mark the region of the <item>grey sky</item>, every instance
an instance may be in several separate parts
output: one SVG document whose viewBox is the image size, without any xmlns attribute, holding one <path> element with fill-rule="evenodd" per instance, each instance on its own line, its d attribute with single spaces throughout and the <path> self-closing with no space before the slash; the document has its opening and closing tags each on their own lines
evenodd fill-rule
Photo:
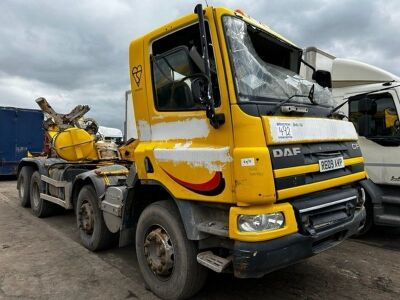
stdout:
<svg viewBox="0 0 400 300">
<path fill-rule="evenodd" d="M 37 108 L 34 99 L 40 96 L 46 97 L 57 111 L 66 112 L 78 104 L 87 104 L 91 106 L 91 111 L 88 115 L 96 118 L 102 125 L 122 128 L 124 108 L 124 91 L 129 89 L 128 52 L 128 45 L 133 38 L 177 17 L 192 12 L 197 1 L 180 0 L 158 1 L 119 1 L 9 0 L 1 0 L 0 5 L 0 106 L 11 106 Z M 316 46 L 339 57 L 353 58 L 378 66 L 396 74 L 400 74 L 400 39 L 397 34 L 400 27 L 399 1 L 357 0 L 315 0 L 301 1 L 297 0 L 239 1 L 234 0 L 224 1 L 208 0 L 210 4 L 242 9 L 254 18 L 268 25 L 294 42 L 301 47 Z"/>
</svg>

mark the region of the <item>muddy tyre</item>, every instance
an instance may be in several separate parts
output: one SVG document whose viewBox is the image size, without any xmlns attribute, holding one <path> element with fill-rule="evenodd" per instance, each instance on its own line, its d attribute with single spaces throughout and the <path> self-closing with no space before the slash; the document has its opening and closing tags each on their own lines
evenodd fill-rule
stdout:
<svg viewBox="0 0 400 300">
<path fill-rule="evenodd" d="M 19 173 L 17 181 L 18 193 L 20 204 L 23 207 L 29 207 L 30 205 L 30 183 L 32 175 L 34 171 L 33 167 L 28 166 L 24 166 Z"/>
<path fill-rule="evenodd" d="M 77 225 L 81 242 L 86 248 L 92 251 L 96 251 L 109 248 L 114 245 L 117 235 L 110 232 L 107 227 L 104 221 L 102 212 L 99 206 L 99 201 L 94 188 L 90 185 L 86 185 L 80 190 L 75 208 Z"/>
<path fill-rule="evenodd" d="M 40 193 L 43 189 L 42 187 L 41 176 L 39 172 L 35 171 L 32 175 L 30 183 L 30 202 L 32 211 L 34 215 L 40 218 L 48 217 L 52 215 L 56 212 L 57 208 L 56 204 L 47 201 L 40 198 Z"/>
<path fill-rule="evenodd" d="M 202 288 L 205 282 L 207 274 L 207 269 L 197 263 L 197 248 L 194 242 L 187 239 L 184 227 L 177 209 L 175 205 L 172 201 L 161 201 L 150 205 L 143 211 L 139 219 L 136 232 L 136 250 L 139 266 L 147 287 L 159 297 L 163 299 L 186 299 L 192 296 Z"/>
</svg>

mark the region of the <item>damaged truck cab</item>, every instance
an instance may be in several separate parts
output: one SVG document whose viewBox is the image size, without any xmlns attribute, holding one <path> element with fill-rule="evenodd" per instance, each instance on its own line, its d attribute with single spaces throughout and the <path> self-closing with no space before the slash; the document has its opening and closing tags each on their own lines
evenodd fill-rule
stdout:
<svg viewBox="0 0 400 300">
<path fill-rule="evenodd" d="M 198 17 L 193 14 L 162 27 L 132 42 L 130 49 L 130 63 L 133 99 L 140 143 L 133 151 L 139 176 L 142 180 L 162 185 L 175 198 L 183 217 L 189 239 L 202 241 L 205 233 L 229 239 L 235 275 L 239 277 L 257 277 L 330 247 L 358 230 L 364 219 L 362 191 L 359 181 L 365 179 L 363 160 L 357 141 L 357 135 L 351 123 L 326 118 L 328 111 L 334 104 L 329 91 L 313 85 L 298 76 L 302 53 L 300 49 L 265 26 L 240 13 L 222 8 L 206 8 L 205 13 L 205 26 L 211 77 L 210 92 L 214 101 L 215 113 L 224 122 L 217 128 L 211 126 L 203 107 L 195 98 L 197 74 L 204 74 Z M 196 211 L 206 203 L 206 208 L 214 211 L 203 214 Z M 185 215 L 189 210 L 193 223 L 187 224 Z M 311 104 L 308 98 L 311 87 L 315 90 Z M 279 102 L 293 96 L 289 103 L 280 106 Z M 213 217 L 220 210 L 218 218 Z"/>
<path fill-rule="evenodd" d="M 233 272 L 237 278 L 255 278 L 294 263 L 334 246 L 358 231 L 365 219 L 363 181 L 366 175 L 353 123 L 327 118 L 334 103 L 328 90 L 299 77 L 302 50 L 266 26 L 237 11 L 198 5 L 194 12 L 132 41 L 129 50 L 130 76 L 138 139 L 130 141 L 120 147 L 118 159 L 94 159 L 71 163 L 57 161 L 57 177 L 48 172 L 49 166 L 56 162 L 41 163 L 40 197 L 32 196 L 41 203 L 62 201 L 69 197 L 67 208 L 75 208 L 83 245 L 92 250 L 104 248 L 116 233 L 122 246 L 135 241 L 139 266 L 146 284 L 161 298 L 171 299 L 186 298 L 197 292 L 204 283 L 207 268 L 217 272 Z M 32 159 L 21 162 L 20 173 L 31 174 L 38 163 Z M 47 194 L 62 188 L 58 196 Z"/>
</svg>

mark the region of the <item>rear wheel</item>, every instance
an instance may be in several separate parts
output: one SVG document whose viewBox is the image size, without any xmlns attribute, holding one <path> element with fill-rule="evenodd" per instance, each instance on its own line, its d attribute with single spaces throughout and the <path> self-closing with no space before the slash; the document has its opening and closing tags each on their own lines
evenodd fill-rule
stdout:
<svg viewBox="0 0 400 300">
<path fill-rule="evenodd" d="M 30 183 L 30 201 L 31 207 L 33 214 L 40 218 L 47 217 L 55 213 L 57 208 L 56 204 L 47 201 L 40 198 L 40 193 L 42 189 L 41 174 L 36 170 L 32 175 Z"/>
<path fill-rule="evenodd" d="M 136 250 L 139 266 L 144 279 L 149 289 L 162 299 L 186 299 L 192 296 L 202 288 L 206 279 L 207 271 L 204 267 L 197 263 L 197 248 L 194 242 L 187 239 L 185 231 L 178 211 L 175 205 L 170 201 L 161 201 L 150 205 L 144 210 L 139 219 L 136 232 Z"/>
<path fill-rule="evenodd" d="M 23 166 L 18 176 L 17 184 L 20 203 L 22 207 L 29 207 L 30 205 L 30 183 L 32 175 L 34 171 L 33 167 L 27 166 Z"/>
<path fill-rule="evenodd" d="M 105 249 L 110 247 L 113 245 L 117 235 L 110 232 L 107 227 L 104 221 L 102 212 L 99 206 L 98 198 L 94 189 L 91 185 L 85 185 L 79 193 L 76 208 L 76 217 L 79 234 L 82 243 L 88 250 L 95 251 Z"/>
</svg>

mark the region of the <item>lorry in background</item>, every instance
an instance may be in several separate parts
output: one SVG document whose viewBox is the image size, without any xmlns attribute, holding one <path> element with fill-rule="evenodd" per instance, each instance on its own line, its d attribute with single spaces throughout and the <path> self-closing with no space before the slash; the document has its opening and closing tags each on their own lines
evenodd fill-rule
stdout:
<svg viewBox="0 0 400 300">
<path fill-rule="evenodd" d="M 135 117 L 134 106 L 131 91 L 129 90 L 125 92 L 125 114 L 123 139 L 125 143 L 126 142 L 132 139 L 138 139 L 138 134 L 136 126 Z"/>
<path fill-rule="evenodd" d="M 118 144 L 122 143 L 123 137 L 122 131 L 120 129 L 116 128 L 101 126 L 100 127 L 99 125 L 97 134 L 99 139 L 110 142 L 114 142 Z"/>
<path fill-rule="evenodd" d="M 20 160 L 28 155 L 28 153 L 42 153 L 44 146 L 44 131 L 42 127 L 43 120 L 43 113 L 39 110 L 27 109 L 11 107 L 0 107 L 0 176 L 5 175 L 17 175 L 17 168 Z"/>
<path fill-rule="evenodd" d="M 327 80 L 325 86 L 330 87 L 337 105 L 344 103 L 335 113 L 340 116 L 337 112 L 341 112 L 342 117 L 346 116 L 354 125 L 359 135 L 359 141 L 365 161 L 365 165 L 370 179 L 365 188 L 367 195 L 366 205 L 367 217 L 366 224 L 360 233 L 366 233 L 373 224 L 388 226 L 400 226 L 400 126 L 399 121 L 400 103 L 399 99 L 400 93 L 400 78 L 391 73 L 371 65 L 354 60 L 337 58 L 332 55 L 314 47 L 308 47 L 304 53 L 304 60 L 314 68 L 321 71 L 329 71 L 331 80 Z M 312 68 L 302 68 L 302 75 L 308 79 L 312 79 Z"/>
<path fill-rule="evenodd" d="M 131 139 L 117 149 L 104 142 L 100 144 L 94 138 L 97 129 L 93 121 L 82 119 L 89 107 L 79 106 L 67 115 L 55 113 L 44 98 L 36 100 L 48 116 L 45 124 L 55 154 L 45 158 L 25 158 L 20 162 L 18 186 L 22 206 L 30 206 L 37 217 L 44 217 L 52 214 L 55 205 L 74 210 L 81 242 L 87 248 L 94 251 L 110 247 L 118 242 L 120 247 L 135 242 L 138 264 L 147 286 L 158 296 L 165 299 L 185 299 L 196 293 L 204 284 L 207 271 L 231 272 L 238 278 L 256 278 L 331 248 L 358 231 L 365 221 L 364 197 L 365 171 L 353 123 L 326 117 L 333 106 L 331 94 L 319 86 L 297 78 L 303 51 L 280 35 L 239 11 L 197 5 L 195 11 L 132 41 L 129 50 L 130 80 L 138 139 Z"/>
</svg>

